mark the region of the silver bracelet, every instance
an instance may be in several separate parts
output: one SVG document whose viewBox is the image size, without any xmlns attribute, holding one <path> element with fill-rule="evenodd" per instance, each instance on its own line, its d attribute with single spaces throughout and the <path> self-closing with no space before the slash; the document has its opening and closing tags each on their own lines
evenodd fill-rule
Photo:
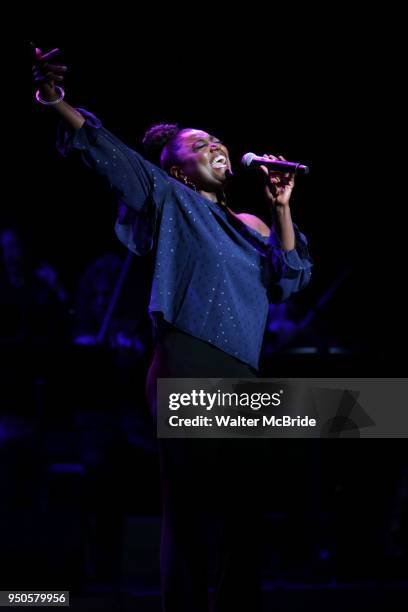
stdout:
<svg viewBox="0 0 408 612">
<path fill-rule="evenodd" d="M 55 90 L 59 90 L 59 96 L 56 100 L 50 101 L 43 100 L 40 96 L 40 90 L 37 90 L 35 96 L 36 100 L 40 103 L 44 105 L 55 105 L 59 103 L 63 100 L 65 96 L 65 92 L 63 88 L 59 86 L 55 86 Z"/>
</svg>

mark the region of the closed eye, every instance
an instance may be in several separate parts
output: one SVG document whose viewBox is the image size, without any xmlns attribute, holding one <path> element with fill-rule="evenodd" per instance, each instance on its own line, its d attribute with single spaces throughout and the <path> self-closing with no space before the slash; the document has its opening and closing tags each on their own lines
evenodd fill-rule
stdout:
<svg viewBox="0 0 408 612">
<path fill-rule="evenodd" d="M 199 149 L 210 144 L 206 141 L 197 141 L 193 146 L 194 149 Z M 223 142 L 217 139 L 215 139 L 210 142 L 212 143 L 219 144 L 223 145 Z"/>
</svg>

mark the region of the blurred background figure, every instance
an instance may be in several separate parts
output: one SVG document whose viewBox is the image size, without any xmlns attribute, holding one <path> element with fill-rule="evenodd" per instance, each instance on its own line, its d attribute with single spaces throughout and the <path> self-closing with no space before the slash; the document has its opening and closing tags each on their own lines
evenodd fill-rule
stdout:
<svg viewBox="0 0 408 612">
<path fill-rule="evenodd" d="M 127 281 L 128 270 L 124 269 L 126 265 L 132 263 L 114 254 L 108 253 L 94 260 L 86 269 L 79 281 L 75 305 L 75 310 L 73 338 L 74 343 L 79 344 L 91 345 L 103 343 L 113 348 L 130 348 L 139 355 L 145 354 L 149 326 L 145 324 L 143 310 L 145 304 L 142 296 L 131 290 Z M 102 331 L 106 327 L 105 333 Z"/>
<path fill-rule="evenodd" d="M 127 482 L 127 469 L 130 463 L 136 471 L 143 463 L 154 482 L 156 474 L 155 449 L 153 434 L 149 426 L 147 407 L 143 403 L 143 379 L 137 374 L 146 368 L 144 362 L 150 339 L 150 324 L 146 312 L 148 296 L 148 271 L 129 255 L 122 258 L 113 253 L 105 253 L 90 262 L 79 278 L 75 298 L 72 342 L 76 345 L 72 384 L 74 421 L 79 443 L 78 450 L 83 471 L 84 489 L 83 507 L 85 522 L 86 577 L 89 581 L 100 584 L 111 585 L 113 589 L 119 588 L 125 514 L 131 504 L 140 507 L 139 491 Z M 139 277 L 137 283 L 131 277 L 135 274 Z M 135 406 L 134 397 L 140 398 Z"/>
<path fill-rule="evenodd" d="M 69 336 L 69 324 L 68 295 L 55 268 L 47 261 L 38 259 L 29 247 L 20 230 L 9 223 L 0 228 L 0 389 L 0 485 L 3 493 L 0 508 L 0 536 L 2 543 L 2 554 L 0 564 L 4 568 L 3 577 L 9 584 L 15 584 L 17 574 L 28 585 L 37 578 L 36 568 L 43 568 L 44 558 L 44 533 L 41 529 L 44 506 L 44 462 L 41 425 L 45 384 L 44 374 L 48 361 L 45 355 L 57 351 L 59 347 L 64 345 Z"/>
<path fill-rule="evenodd" d="M 46 261 L 41 261 L 36 265 L 28 248 L 23 242 L 22 236 L 18 230 L 12 227 L 5 227 L 0 230 L 0 342 L 25 342 L 29 341 L 43 343 L 66 339 L 68 327 L 68 296 L 56 270 Z"/>
</svg>

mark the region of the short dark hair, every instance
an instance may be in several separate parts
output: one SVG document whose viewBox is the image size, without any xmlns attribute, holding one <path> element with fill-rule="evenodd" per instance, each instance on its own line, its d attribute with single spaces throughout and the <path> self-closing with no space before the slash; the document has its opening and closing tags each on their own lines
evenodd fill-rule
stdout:
<svg viewBox="0 0 408 612">
<path fill-rule="evenodd" d="M 151 126 L 146 132 L 142 141 L 144 156 L 150 161 L 160 166 L 167 171 L 175 164 L 179 163 L 178 152 L 178 147 L 177 136 L 182 130 L 178 124 L 171 124 L 161 123 Z"/>
</svg>

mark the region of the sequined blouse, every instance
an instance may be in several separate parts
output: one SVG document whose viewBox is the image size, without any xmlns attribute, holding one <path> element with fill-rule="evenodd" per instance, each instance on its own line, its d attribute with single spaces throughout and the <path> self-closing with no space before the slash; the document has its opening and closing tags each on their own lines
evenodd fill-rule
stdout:
<svg viewBox="0 0 408 612">
<path fill-rule="evenodd" d="M 278 235 L 273 230 L 268 238 L 244 224 L 223 206 L 207 199 L 168 175 L 165 171 L 145 159 L 103 127 L 101 121 L 83 109 L 78 109 L 87 120 L 79 130 L 60 125 L 57 148 L 64 156 L 75 150 L 81 152 L 84 162 L 106 180 L 114 191 L 119 204 L 119 213 L 115 228 L 117 236 L 126 247 L 139 256 L 154 251 L 154 264 L 149 311 L 154 324 L 160 318 L 181 330 L 210 344 L 257 369 L 267 320 L 269 301 L 284 300 L 307 285 L 310 279 L 312 263 L 305 238 L 295 224 L 296 248 L 288 252 L 282 249 Z"/>
</svg>

